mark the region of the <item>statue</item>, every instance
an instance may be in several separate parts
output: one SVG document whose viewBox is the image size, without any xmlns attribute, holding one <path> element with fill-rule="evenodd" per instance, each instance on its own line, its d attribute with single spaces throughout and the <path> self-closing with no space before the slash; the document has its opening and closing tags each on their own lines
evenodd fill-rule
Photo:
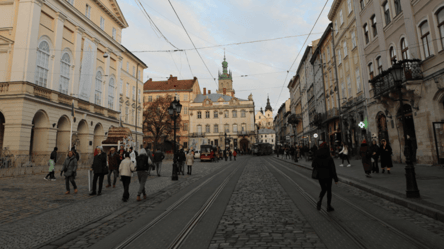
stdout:
<svg viewBox="0 0 444 249">
<path fill-rule="evenodd" d="M 248 95 L 248 100 L 251 101 L 253 101 L 253 96 L 251 92 L 249 96 Z"/>
</svg>

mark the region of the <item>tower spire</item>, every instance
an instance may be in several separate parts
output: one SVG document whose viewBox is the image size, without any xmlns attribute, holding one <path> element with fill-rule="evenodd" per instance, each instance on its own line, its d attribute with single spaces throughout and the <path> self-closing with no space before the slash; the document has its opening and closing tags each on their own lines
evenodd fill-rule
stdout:
<svg viewBox="0 0 444 249">
<path fill-rule="evenodd" d="M 269 111 L 267 110 L 272 111 L 272 109 L 269 98 L 268 93 L 267 96 L 267 104 L 265 110 L 265 111 Z"/>
</svg>

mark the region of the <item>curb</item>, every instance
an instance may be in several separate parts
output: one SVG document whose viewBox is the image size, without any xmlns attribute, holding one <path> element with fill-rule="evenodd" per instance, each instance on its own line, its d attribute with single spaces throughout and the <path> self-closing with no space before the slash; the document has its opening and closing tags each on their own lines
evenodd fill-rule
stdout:
<svg viewBox="0 0 444 249">
<path fill-rule="evenodd" d="M 369 193 L 387 200 L 402 206 L 414 211 L 422 214 L 439 221 L 444 222 L 444 212 L 440 210 L 420 204 L 398 196 L 393 194 L 387 193 L 380 190 L 375 189 L 370 186 L 358 182 L 342 175 L 338 174 L 340 177 L 339 181 L 347 184 Z M 311 168 L 294 162 L 289 162 L 279 158 L 276 158 L 282 161 L 293 164 L 304 169 L 311 170 Z"/>
</svg>

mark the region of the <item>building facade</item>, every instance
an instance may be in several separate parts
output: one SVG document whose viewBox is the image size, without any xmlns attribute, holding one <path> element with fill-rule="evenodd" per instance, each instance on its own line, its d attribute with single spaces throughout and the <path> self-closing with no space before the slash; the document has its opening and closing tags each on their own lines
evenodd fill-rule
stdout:
<svg viewBox="0 0 444 249">
<path fill-rule="evenodd" d="M 260 129 L 273 129 L 273 113 L 271 105 L 268 96 L 267 99 L 267 104 L 265 110 L 265 114 L 262 108 L 261 109 L 260 111 L 256 113 L 255 119 L 255 123 L 259 128 Z"/>
<path fill-rule="evenodd" d="M 406 118 L 406 134 L 411 138 L 414 151 L 413 158 L 417 163 L 426 164 L 443 163 L 444 153 L 442 139 L 444 112 L 443 106 L 444 96 L 444 2 L 435 0 L 429 1 L 406 1 L 400 0 L 378 1 L 356 1 L 353 2 L 359 13 L 356 21 L 358 29 L 359 50 L 363 61 L 363 80 L 369 92 L 368 105 L 368 120 L 369 130 L 367 135 L 379 140 L 386 139 L 393 149 L 393 160 L 405 162 L 404 149 L 404 130 L 401 120 L 401 106 L 391 73 L 395 60 L 402 64 L 404 74 L 402 78 L 403 107 Z"/>
<path fill-rule="evenodd" d="M 267 143 L 272 145 L 272 148 L 274 151 L 275 147 L 275 132 L 273 129 L 269 129 L 263 128 L 265 129 L 259 129 L 258 132 L 258 142 L 263 143 Z"/>
<path fill-rule="evenodd" d="M 188 149 L 200 150 L 200 146 L 206 144 L 213 145 L 225 149 L 238 149 L 246 152 L 251 149 L 252 144 L 256 142 L 255 114 L 253 97 L 251 93 L 247 99 L 236 98 L 231 73 L 228 72 L 228 63 L 225 58 L 222 63 L 223 69 L 223 73 L 219 75 L 219 87 L 215 93 L 207 92 L 205 88 L 202 94 L 197 94 L 190 104 L 189 113 L 189 142 Z"/>
<path fill-rule="evenodd" d="M 188 148 L 189 142 L 188 136 L 189 136 L 190 115 L 189 111 L 191 102 L 195 99 L 198 94 L 201 94 L 199 83 L 197 78 L 191 79 L 179 80 L 171 75 L 166 81 L 154 81 L 150 78 L 144 85 L 143 99 L 144 105 L 147 108 L 156 98 L 169 96 L 176 97 L 176 100 L 179 100 L 182 106 L 181 117 L 181 127 L 177 131 L 178 143 L 181 144 L 184 148 Z M 153 148 L 153 139 L 152 135 L 145 131 L 144 136 L 144 147 Z M 160 143 L 164 143 L 166 141 L 160 141 Z"/>
<path fill-rule="evenodd" d="M 0 151 L 6 147 L 9 152 L 16 155 L 30 155 L 33 163 L 37 157 L 45 158 L 57 146 L 61 156 L 65 154 L 71 146 L 75 146 L 81 155 L 81 161 L 88 159 L 94 148 L 104 140 L 109 128 L 120 124 L 131 129 L 134 140 L 142 141 L 141 124 L 141 97 L 143 70 L 148 67 L 121 44 L 122 32 L 128 25 L 116 1 L 79 1 L 37 0 L 35 1 L 3 1 L 0 7 L 0 15 L 2 19 L 0 26 L 0 121 Z M 75 119 L 71 115 L 71 107 L 73 103 L 75 110 Z"/>
<path fill-rule="evenodd" d="M 303 134 L 303 129 L 301 107 L 301 98 L 300 83 L 299 76 L 297 75 L 292 78 L 287 86 L 290 92 L 290 105 L 291 115 L 295 114 L 294 121 L 295 122 L 290 125 L 294 126 L 291 138 L 291 144 L 295 144 L 299 145 L 301 143 Z"/>
</svg>

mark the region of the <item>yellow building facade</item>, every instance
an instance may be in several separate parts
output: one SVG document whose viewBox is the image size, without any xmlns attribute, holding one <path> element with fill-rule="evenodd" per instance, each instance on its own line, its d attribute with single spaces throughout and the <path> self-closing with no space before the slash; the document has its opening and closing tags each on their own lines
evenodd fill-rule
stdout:
<svg viewBox="0 0 444 249">
<path fill-rule="evenodd" d="M 81 155 L 81 160 L 89 160 L 94 148 L 105 139 L 109 127 L 122 125 L 131 129 L 134 141 L 142 142 L 142 125 L 141 100 L 143 69 L 148 67 L 121 44 L 122 32 L 128 25 L 116 1 L 64 0 L 31 0 L 27 1 L 3 0 L 0 4 L 0 15 L 2 19 L 0 26 L 0 121 L 0 149 L 14 155 L 29 155 L 32 162 L 38 163 L 36 158 L 47 159 L 54 146 L 59 148 L 59 155 L 64 157 L 71 146 L 75 146 Z M 72 103 L 75 110 L 75 119 L 71 115 Z"/>
</svg>

